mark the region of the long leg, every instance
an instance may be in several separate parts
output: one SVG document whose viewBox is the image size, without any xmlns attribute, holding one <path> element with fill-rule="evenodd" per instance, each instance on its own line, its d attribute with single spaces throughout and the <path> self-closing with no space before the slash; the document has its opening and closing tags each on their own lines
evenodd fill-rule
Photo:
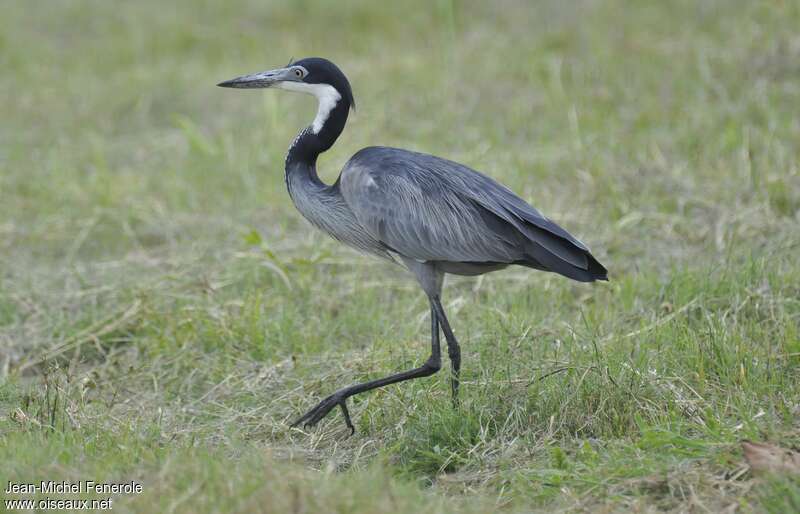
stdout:
<svg viewBox="0 0 800 514">
<path fill-rule="evenodd" d="M 355 429 L 350 418 L 346 403 L 346 399 L 354 395 L 391 384 L 417 378 L 430 376 L 441 369 L 441 360 L 439 334 L 439 323 L 437 309 L 433 300 L 431 300 L 431 355 L 425 363 L 420 367 L 383 378 L 357 384 L 341 389 L 324 399 L 315 407 L 292 423 L 292 428 L 302 423 L 306 426 L 313 426 L 328 414 L 337 405 L 341 408 L 347 426 L 353 435 Z"/>
<path fill-rule="evenodd" d="M 452 370 L 451 385 L 453 401 L 456 405 L 458 402 L 458 392 L 460 381 L 460 375 L 461 353 L 460 346 L 452 331 L 448 320 L 444 312 L 439 296 L 437 295 L 431 298 L 432 304 L 437 316 L 448 346 L 448 354 L 450 358 Z"/>
</svg>

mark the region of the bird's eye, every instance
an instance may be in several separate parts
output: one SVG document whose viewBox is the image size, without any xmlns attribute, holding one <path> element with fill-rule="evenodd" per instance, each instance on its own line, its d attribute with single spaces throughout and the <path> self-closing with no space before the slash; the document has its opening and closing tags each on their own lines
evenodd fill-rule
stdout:
<svg viewBox="0 0 800 514">
<path fill-rule="evenodd" d="M 299 69 L 295 69 L 294 72 L 295 76 L 299 78 L 302 78 L 303 74 L 301 70 Z"/>
</svg>

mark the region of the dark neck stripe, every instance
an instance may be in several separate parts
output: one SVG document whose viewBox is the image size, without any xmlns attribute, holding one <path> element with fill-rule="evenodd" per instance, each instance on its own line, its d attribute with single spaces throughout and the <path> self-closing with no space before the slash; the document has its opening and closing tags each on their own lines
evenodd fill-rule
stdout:
<svg viewBox="0 0 800 514">
<path fill-rule="evenodd" d="M 287 173 L 293 164 L 303 164 L 314 166 L 318 155 L 326 151 L 331 147 L 342 132 L 347 121 L 350 105 L 346 99 L 342 98 L 331 111 L 327 119 L 318 133 L 314 134 L 310 126 L 302 130 L 294 140 L 287 154 L 285 163 Z"/>
</svg>

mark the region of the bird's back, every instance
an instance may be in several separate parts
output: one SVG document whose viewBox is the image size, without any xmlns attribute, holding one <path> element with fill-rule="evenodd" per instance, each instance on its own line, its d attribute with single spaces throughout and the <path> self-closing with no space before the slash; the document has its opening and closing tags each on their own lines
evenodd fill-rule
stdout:
<svg viewBox="0 0 800 514">
<path fill-rule="evenodd" d="M 487 272 L 504 264 L 518 264 L 558 273 L 580 281 L 606 280 L 606 270 L 590 253 L 586 246 L 505 187 L 487 176 L 458 163 L 430 155 L 387 147 L 368 147 L 357 152 L 345 165 L 337 185 L 345 201 L 364 229 L 389 249 L 411 259 L 464 265 L 450 267 L 450 271 L 457 273 L 462 269 L 472 274 L 483 267 Z"/>
</svg>

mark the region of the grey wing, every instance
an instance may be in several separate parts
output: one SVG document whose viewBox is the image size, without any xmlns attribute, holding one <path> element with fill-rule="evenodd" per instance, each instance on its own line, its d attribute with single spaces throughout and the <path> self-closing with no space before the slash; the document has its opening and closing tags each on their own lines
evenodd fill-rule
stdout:
<svg viewBox="0 0 800 514">
<path fill-rule="evenodd" d="M 377 168 L 352 159 L 341 175 L 340 187 L 344 198 L 360 223 L 376 238 L 392 250 L 406 257 L 422 261 L 483 262 L 512 262 L 523 257 L 515 242 L 503 237 L 502 224 L 477 204 L 453 191 L 448 185 L 421 170 L 408 170 Z M 393 166 L 392 162 L 382 162 L 384 166 Z"/>
<path fill-rule="evenodd" d="M 344 198 L 358 220 L 372 235 L 394 251 L 413 259 L 458 262 L 518 263 L 557 272 L 578 280 L 604 279 L 605 270 L 592 256 L 583 244 L 506 188 L 488 177 L 457 163 L 428 155 L 391 148 L 373 147 L 358 152 L 347 164 L 341 175 L 340 186 Z"/>
</svg>

